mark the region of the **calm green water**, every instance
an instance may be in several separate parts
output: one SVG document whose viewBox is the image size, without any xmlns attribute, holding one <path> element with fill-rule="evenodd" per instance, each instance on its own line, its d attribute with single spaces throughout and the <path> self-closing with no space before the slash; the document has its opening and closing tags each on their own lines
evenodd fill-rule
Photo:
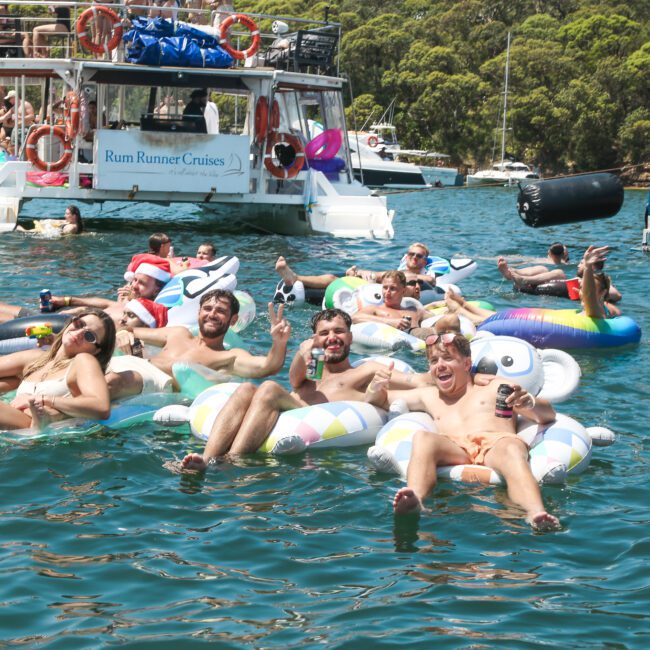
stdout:
<svg viewBox="0 0 650 650">
<path fill-rule="evenodd" d="M 58 441 L 0 447 L 2 486 L 0 493 L 0 646 L 83 648 L 106 646 L 181 647 L 209 643 L 222 647 L 247 647 L 638 648 L 649 647 L 650 548 L 647 421 L 650 353 L 646 337 L 638 347 L 576 354 L 585 374 L 579 392 L 560 409 L 589 426 L 602 423 L 620 434 L 615 446 L 596 450 L 589 470 L 563 487 L 544 487 L 546 504 L 564 522 L 562 533 L 535 535 L 506 504 L 503 489 L 442 483 L 431 501 L 433 511 L 416 522 L 395 524 L 389 503 L 400 481 L 375 474 L 367 467 L 364 447 L 284 459 L 254 456 L 221 465 L 202 479 L 171 474 L 163 464 L 201 446 L 176 432 L 147 426 Z M 589 242 L 614 246 L 608 267 L 624 296 L 623 309 L 649 331 L 647 302 L 649 257 L 630 249 L 640 241 L 645 192 L 627 192 L 622 212 L 614 219 L 540 230 L 526 228 L 515 213 L 515 193 L 505 189 L 457 189 L 391 197 L 398 214 L 395 241 L 362 243 L 322 238 L 260 237 L 243 229 L 229 231 L 203 220 L 192 207 L 132 206 L 105 219 L 87 207 L 89 235 L 49 242 L 14 233 L 0 238 L 1 301 L 33 305 L 43 286 L 60 293 L 112 294 L 132 253 L 144 250 L 149 233 L 163 229 L 173 237 L 176 251 L 191 254 L 203 239 L 214 239 L 222 252 L 241 257 L 240 287 L 254 292 L 261 318 L 243 334 L 253 351 L 263 352 L 270 342 L 264 309 L 276 283 L 272 264 L 280 253 L 303 272 L 337 271 L 353 263 L 376 268 L 393 267 L 410 241 L 424 239 L 439 256 L 463 253 L 480 259 L 479 271 L 462 284 L 467 296 L 487 298 L 498 307 L 521 305 L 568 305 L 558 299 L 514 295 L 495 269 L 496 254 L 541 256 L 551 240 L 563 239 L 576 259 Z M 306 335 L 310 307 L 290 312 L 296 344 Z M 31 203 L 26 208 L 33 215 L 62 215 L 61 204 Z"/>
</svg>

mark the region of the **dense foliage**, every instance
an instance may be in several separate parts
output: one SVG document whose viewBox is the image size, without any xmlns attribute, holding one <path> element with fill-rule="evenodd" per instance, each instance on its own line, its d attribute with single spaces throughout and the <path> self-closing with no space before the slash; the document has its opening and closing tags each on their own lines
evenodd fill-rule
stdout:
<svg viewBox="0 0 650 650">
<path fill-rule="evenodd" d="M 261 0 L 235 3 L 238 10 L 322 19 L 329 5 L 329 18 L 343 24 L 343 37 L 340 47 L 341 71 L 349 77 L 354 98 L 347 115 L 361 125 L 370 115 L 377 120 L 392 99 L 396 98 L 394 121 L 404 146 L 449 152 L 455 163 L 479 164 L 491 160 L 497 122 L 503 98 L 507 35 L 511 32 L 510 86 L 508 96 L 508 151 L 520 159 L 540 166 L 545 174 L 570 170 L 604 169 L 650 161 L 650 14 L 647 0 L 398 0 L 333 0 L 329 3 L 300 0 Z"/>
</svg>

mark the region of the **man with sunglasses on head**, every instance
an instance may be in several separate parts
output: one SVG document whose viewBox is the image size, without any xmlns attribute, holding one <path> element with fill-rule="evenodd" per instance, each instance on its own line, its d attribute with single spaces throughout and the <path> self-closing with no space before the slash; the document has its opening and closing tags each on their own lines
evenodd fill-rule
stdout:
<svg viewBox="0 0 650 650">
<path fill-rule="evenodd" d="M 495 410 L 498 387 L 507 380 L 499 377 L 485 385 L 477 385 L 471 374 L 470 346 L 466 338 L 455 333 L 434 334 L 426 339 L 429 371 L 435 386 L 403 391 L 389 391 L 390 371 L 382 369 L 369 384 L 367 392 L 384 397 L 386 405 L 397 399 L 403 399 L 411 410 L 425 411 L 435 419 L 437 433 L 422 430 L 415 433 L 407 475 L 407 487 L 401 488 L 394 497 L 393 506 L 396 515 L 420 512 L 423 508 L 423 502 L 436 485 L 436 468 L 440 466 L 466 464 L 485 465 L 500 473 L 505 480 L 510 499 L 525 512 L 526 520 L 535 530 L 559 529 L 559 520 L 545 511 L 539 486 L 530 469 L 528 462 L 528 447 L 516 434 L 516 416 L 521 415 L 540 424 L 547 424 L 555 420 L 555 411 L 546 400 L 537 400 L 519 385 L 509 384 L 513 391 L 505 401 L 513 410 L 513 417 L 496 417 Z"/>
<path fill-rule="evenodd" d="M 383 305 L 368 305 L 358 310 L 352 317 L 353 323 L 372 322 L 381 322 L 412 334 L 424 339 L 428 334 L 434 333 L 432 328 L 420 328 L 421 321 L 432 316 L 432 314 L 421 308 L 411 309 L 401 308 L 402 301 L 407 291 L 407 281 L 405 273 L 401 271 L 388 271 L 383 274 L 382 283 L 382 289 Z"/>
<path fill-rule="evenodd" d="M 338 309 L 326 309 L 314 315 L 312 321 L 313 336 L 302 342 L 291 364 L 289 378 L 293 390 L 289 392 L 275 381 L 266 381 L 258 387 L 250 383 L 243 383 L 229 399 L 216 420 L 205 447 L 203 454 L 189 454 L 182 461 L 182 468 L 203 471 L 211 459 L 228 454 L 254 453 L 273 429 L 281 412 L 310 405 L 339 400 L 364 400 L 370 403 L 384 400 L 384 396 L 366 393 L 367 386 L 383 366 L 377 362 L 369 361 L 354 368 L 350 365 L 349 354 L 352 341 L 351 320 L 348 314 Z M 321 379 L 307 379 L 307 368 L 311 358 L 312 349 L 324 349 L 324 365 Z M 406 388 L 419 385 L 419 377 L 414 374 L 407 375 L 387 368 L 391 375 L 391 385 L 397 388 Z"/>
</svg>

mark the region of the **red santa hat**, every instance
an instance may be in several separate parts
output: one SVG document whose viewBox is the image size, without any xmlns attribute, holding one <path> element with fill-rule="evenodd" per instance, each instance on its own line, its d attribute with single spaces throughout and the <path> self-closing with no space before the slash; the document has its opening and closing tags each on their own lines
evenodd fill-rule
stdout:
<svg viewBox="0 0 650 650">
<path fill-rule="evenodd" d="M 166 282 L 171 279 L 170 264 L 168 260 L 149 253 L 134 255 L 124 275 L 125 280 L 130 282 L 134 277 L 135 273 L 141 273 L 151 277 L 162 282 Z"/>
<path fill-rule="evenodd" d="M 168 321 L 168 308 L 164 305 L 155 302 L 145 298 L 139 298 L 128 301 L 125 306 L 125 311 L 129 311 L 136 315 L 144 324 L 151 328 L 160 328 L 166 326 Z"/>
</svg>

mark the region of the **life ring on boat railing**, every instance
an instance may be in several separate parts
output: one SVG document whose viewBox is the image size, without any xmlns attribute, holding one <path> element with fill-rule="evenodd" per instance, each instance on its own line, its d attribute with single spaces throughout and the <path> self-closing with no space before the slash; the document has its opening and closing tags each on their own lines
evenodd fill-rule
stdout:
<svg viewBox="0 0 650 650">
<path fill-rule="evenodd" d="M 254 125 L 255 131 L 255 142 L 259 144 L 259 143 L 263 142 L 267 134 L 269 122 L 268 99 L 264 96 L 260 96 L 257 101 L 255 109 Z"/>
<path fill-rule="evenodd" d="M 374 135 L 369 135 L 367 141 L 368 146 L 373 148 L 377 147 L 377 146 L 379 142 L 378 137 Z"/>
<path fill-rule="evenodd" d="M 276 178 L 287 179 L 294 178 L 300 171 L 304 165 L 305 157 L 303 148 L 299 139 L 294 135 L 273 131 L 268 138 L 264 161 L 265 168 Z M 274 147 L 279 144 L 286 144 L 292 147 L 295 153 L 295 158 L 291 164 L 287 167 L 281 164 L 275 164 L 273 160 L 273 153 Z"/>
<path fill-rule="evenodd" d="M 65 134 L 67 139 L 72 140 L 75 138 L 79 130 L 80 120 L 80 100 L 78 95 L 73 91 L 71 91 L 66 94 L 64 105 L 64 116 Z"/>
<path fill-rule="evenodd" d="M 220 25 L 220 34 L 219 43 L 221 47 L 233 57 L 239 60 L 243 60 L 254 55 L 259 49 L 261 40 L 259 28 L 251 18 L 243 14 L 235 14 L 227 17 Z M 235 23 L 239 23 L 249 29 L 251 33 L 252 42 L 249 48 L 243 51 L 234 49 L 230 44 L 228 40 L 228 29 Z"/>
<path fill-rule="evenodd" d="M 76 26 L 76 30 L 80 43 L 84 49 L 96 54 L 107 54 L 118 46 L 121 42 L 123 31 L 122 22 L 118 15 L 110 8 L 100 5 L 95 5 L 82 12 L 77 21 Z M 100 14 L 111 21 L 112 36 L 106 43 L 94 43 L 90 35 L 86 29 L 90 20 L 98 17 Z"/>
<path fill-rule="evenodd" d="M 270 116 L 270 130 L 274 131 L 278 129 L 280 125 L 280 111 L 278 102 L 274 99 L 272 104 Z"/>
<path fill-rule="evenodd" d="M 59 171 L 65 168 L 70 162 L 72 158 L 72 143 L 66 136 L 64 129 L 60 126 L 44 125 L 30 132 L 26 142 L 26 158 L 34 167 L 46 172 Z M 45 162 L 39 158 L 37 145 L 39 140 L 46 135 L 54 136 L 60 139 L 64 146 L 64 152 L 59 160 L 52 162 Z"/>
</svg>

